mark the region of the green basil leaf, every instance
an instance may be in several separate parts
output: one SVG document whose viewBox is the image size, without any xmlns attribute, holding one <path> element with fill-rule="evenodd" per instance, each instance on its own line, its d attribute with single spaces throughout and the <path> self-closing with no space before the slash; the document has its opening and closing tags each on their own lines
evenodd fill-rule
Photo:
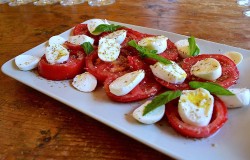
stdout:
<svg viewBox="0 0 250 160">
<path fill-rule="evenodd" d="M 83 42 L 85 43 L 81 44 L 81 46 L 84 50 L 87 55 L 91 53 L 94 49 L 91 43 L 89 42 Z"/>
<path fill-rule="evenodd" d="M 192 36 L 188 38 L 189 46 L 190 54 L 191 56 L 195 56 L 199 54 L 200 52 L 200 50 L 196 43 L 195 38 Z"/>
<path fill-rule="evenodd" d="M 233 95 L 235 94 L 230 91 L 226 89 L 218 84 L 211 82 L 203 82 L 195 81 L 191 81 L 190 83 L 189 81 L 189 86 L 194 89 L 201 88 L 203 88 L 207 90 L 211 93 L 217 95 Z"/>
<path fill-rule="evenodd" d="M 158 52 L 155 50 L 150 50 L 142 46 L 139 46 L 136 42 L 135 40 L 132 40 L 128 42 L 128 45 L 135 48 L 138 52 L 139 51 L 141 57 L 146 58 L 151 58 L 156 60 L 166 65 L 167 64 L 172 64 L 172 62 L 171 61 L 156 54 Z"/>
<path fill-rule="evenodd" d="M 155 97 L 150 103 L 146 105 L 143 112 L 143 116 L 146 115 L 146 114 L 160 106 L 165 104 L 175 99 L 181 95 L 181 91 L 177 90 L 178 91 L 167 91 Z"/>
<path fill-rule="evenodd" d="M 94 33 L 110 32 L 116 31 L 118 29 L 122 27 L 123 26 L 111 24 L 100 24 L 102 25 L 98 25 L 93 32 Z"/>
</svg>

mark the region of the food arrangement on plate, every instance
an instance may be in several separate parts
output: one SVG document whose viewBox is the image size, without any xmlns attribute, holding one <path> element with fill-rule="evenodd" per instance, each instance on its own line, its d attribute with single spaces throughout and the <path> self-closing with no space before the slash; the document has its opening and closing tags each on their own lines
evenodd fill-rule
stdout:
<svg viewBox="0 0 250 160">
<path fill-rule="evenodd" d="M 146 102 L 133 111 L 133 117 L 140 122 L 146 124 L 156 123 L 165 115 L 168 120 L 170 125 L 179 133 L 184 136 L 194 138 L 202 138 L 210 136 L 221 128 L 227 120 L 227 109 L 245 106 L 249 105 L 250 97 L 249 89 L 243 88 L 233 88 L 239 77 L 239 72 L 237 68 L 243 58 L 241 54 L 237 52 L 230 52 L 223 54 L 206 54 L 201 51 L 193 36 L 173 43 L 168 37 L 161 35 L 154 35 L 142 33 L 126 27 L 118 25 L 110 24 L 105 20 L 97 19 L 92 19 L 86 24 L 79 24 L 75 26 L 70 37 L 67 40 L 59 36 L 54 36 L 49 39 L 44 55 L 41 57 L 36 57 L 29 55 L 20 55 L 15 58 L 16 64 L 20 70 L 30 70 L 37 67 L 39 75 L 45 79 L 58 81 L 68 79 L 72 79 L 72 86 L 83 92 L 89 92 L 94 91 L 98 84 L 103 85 L 107 95 L 111 100 L 123 103 L 146 100 Z"/>
</svg>

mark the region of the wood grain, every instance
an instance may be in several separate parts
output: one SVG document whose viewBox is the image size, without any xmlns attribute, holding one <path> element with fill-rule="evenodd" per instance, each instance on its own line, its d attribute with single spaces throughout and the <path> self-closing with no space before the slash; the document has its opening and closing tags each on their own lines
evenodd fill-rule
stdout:
<svg viewBox="0 0 250 160">
<path fill-rule="evenodd" d="M 70 28 L 79 23 L 92 18 L 100 18 L 137 25 L 159 29 L 186 35 L 194 35 L 195 37 L 238 47 L 248 49 L 250 49 L 250 18 L 244 17 L 242 12 L 245 8 L 237 6 L 235 0 L 213 0 L 209 1 L 189 0 L 118 0 L 113 5 L 98 7 L 91 7 L 86 3 L 78 5 L 64 7 L 58 4 L 49 6 L 35 6 L 31 4 L 14 7 L 10 7 L 6 4 L 0 5 L 0 64 L 2 65 L 10 59 L 24 52 L 49 39 L 51 36 L 56 35 Z M 136 159 L 151 160 L 172 159 L 114 130 L 83 114 L 78 112 L 63 104 L 6 76 L 1 71 L 0 79 L 0 159 L 88 159 L 127 160 Z"/>
</svg>

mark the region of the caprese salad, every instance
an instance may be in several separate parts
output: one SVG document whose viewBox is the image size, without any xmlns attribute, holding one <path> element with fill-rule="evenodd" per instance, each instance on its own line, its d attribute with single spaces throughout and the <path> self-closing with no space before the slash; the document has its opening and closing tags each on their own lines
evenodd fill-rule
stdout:
<svg viewBox="0 0 250 160">
<path fill-rule="evenodd" d="M 91 92 L 100 84 L 104 86 L 104 90 L 109 98 L 114 101 L 126 103 L 146 99 L 148 100 L 133 111 L 133 117 L 140 122 L 146 124 L 156 123 L 165 115 L 168 120 L 170 125 L 179 133 L 186 137 L 201 138 L 208 137 L 220 129 L 227 120 L 227 109 L 245 106 L 249 105 L 250 97 L 249 89 L 245 88 L 235 88 L 231 87 L 236 83 L 239 77 L 239 72 L 237 68 L 243 58 L 241 54 L 237 52 L 229 52 L 225 54 L 200 54 L 200 49 L 193 36 L 173 43 L 168 37 L 161 35 L 153 35 L 139 32 L 123 26 L 110 24 L 105 20 L 97 19 L 92 19 L 86 24 L 77 24 L 72 31 L 72 35 L 68 39 L 58 36 L 54 36 L 49 39 L 44 55 L 40 58 L 29 55 L 21 55 L 16 57 L 15 61 L 18 68 L 25 71 L 37 68 L 39 75 L 49 80 L 54 80 L 58 81 L 68 79 L 72 79 L 72 85 L 78 90 L 84 92 Z"/>
</svg>

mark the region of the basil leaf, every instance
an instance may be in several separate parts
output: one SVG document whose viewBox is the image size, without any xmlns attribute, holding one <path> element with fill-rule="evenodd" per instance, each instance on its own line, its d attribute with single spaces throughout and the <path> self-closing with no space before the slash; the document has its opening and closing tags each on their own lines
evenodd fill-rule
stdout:
<svg viewBox="0 0 250 160">
<path fill-rule="evenodd" d="M 150 50 L 142 46 L 139 46 L 136 42 L 135 40 L 132 40 L 128 42 L 128 45 L 135 48 L 138 52 L 139 51 L 141 57 L 145 58 L 145 57 L 154 59 L 166 65 L 167 64 L 172 64 L 172 62 L 171 61 L 156 54 L 158 52 L 155 50 Z"/>
<path fill-rule="evenodd" d="M 178 91 L 167 91 L 155 97 L 150 103 L 146 105 L 143 112 L 143 116 L 146 115 L 146 114 L 160 106 L 165 104 L 173 100 L 174 99 L 175 99 L 181 95 L 181 91 L 177 90 Z"/>
<path fill-rule="evenodd" d="M 100 24 L 102 25 L 98 25 L 93 32 L 94 33 L 98 34 L 97 33 L 107 32 L 111 32 L 115 31 L 123 26 L 111 24 Z"/>
<path fill-rule="evenodd" d="M 195 38 L 192 36 L 188 38 L 189 46 L 190 54 L 191 56 L 195 56 L 199 54 L 200 52 L 200 50 L 196 43 Z"/>
<path fill-rule="evenodd" d="M 218 84 L 211 82 L 205 82 L 191 81 L 190 83 L 189 81 L 189 86 L 192 88 L 196 89 L 199 88 L 203 88 L 207 90 L 211 93 L 217 95 L 233 95 L 235 94 L 230 91 L 226 89 Z"/>
<path fill-rule="evenodd" d="M 87 55 L 91 53 L 94 49 L 91 43 L 89 42 L 83 42 L 85 43 L 81 44 L 81 46 L 84 50 Z"/>
</svg>

